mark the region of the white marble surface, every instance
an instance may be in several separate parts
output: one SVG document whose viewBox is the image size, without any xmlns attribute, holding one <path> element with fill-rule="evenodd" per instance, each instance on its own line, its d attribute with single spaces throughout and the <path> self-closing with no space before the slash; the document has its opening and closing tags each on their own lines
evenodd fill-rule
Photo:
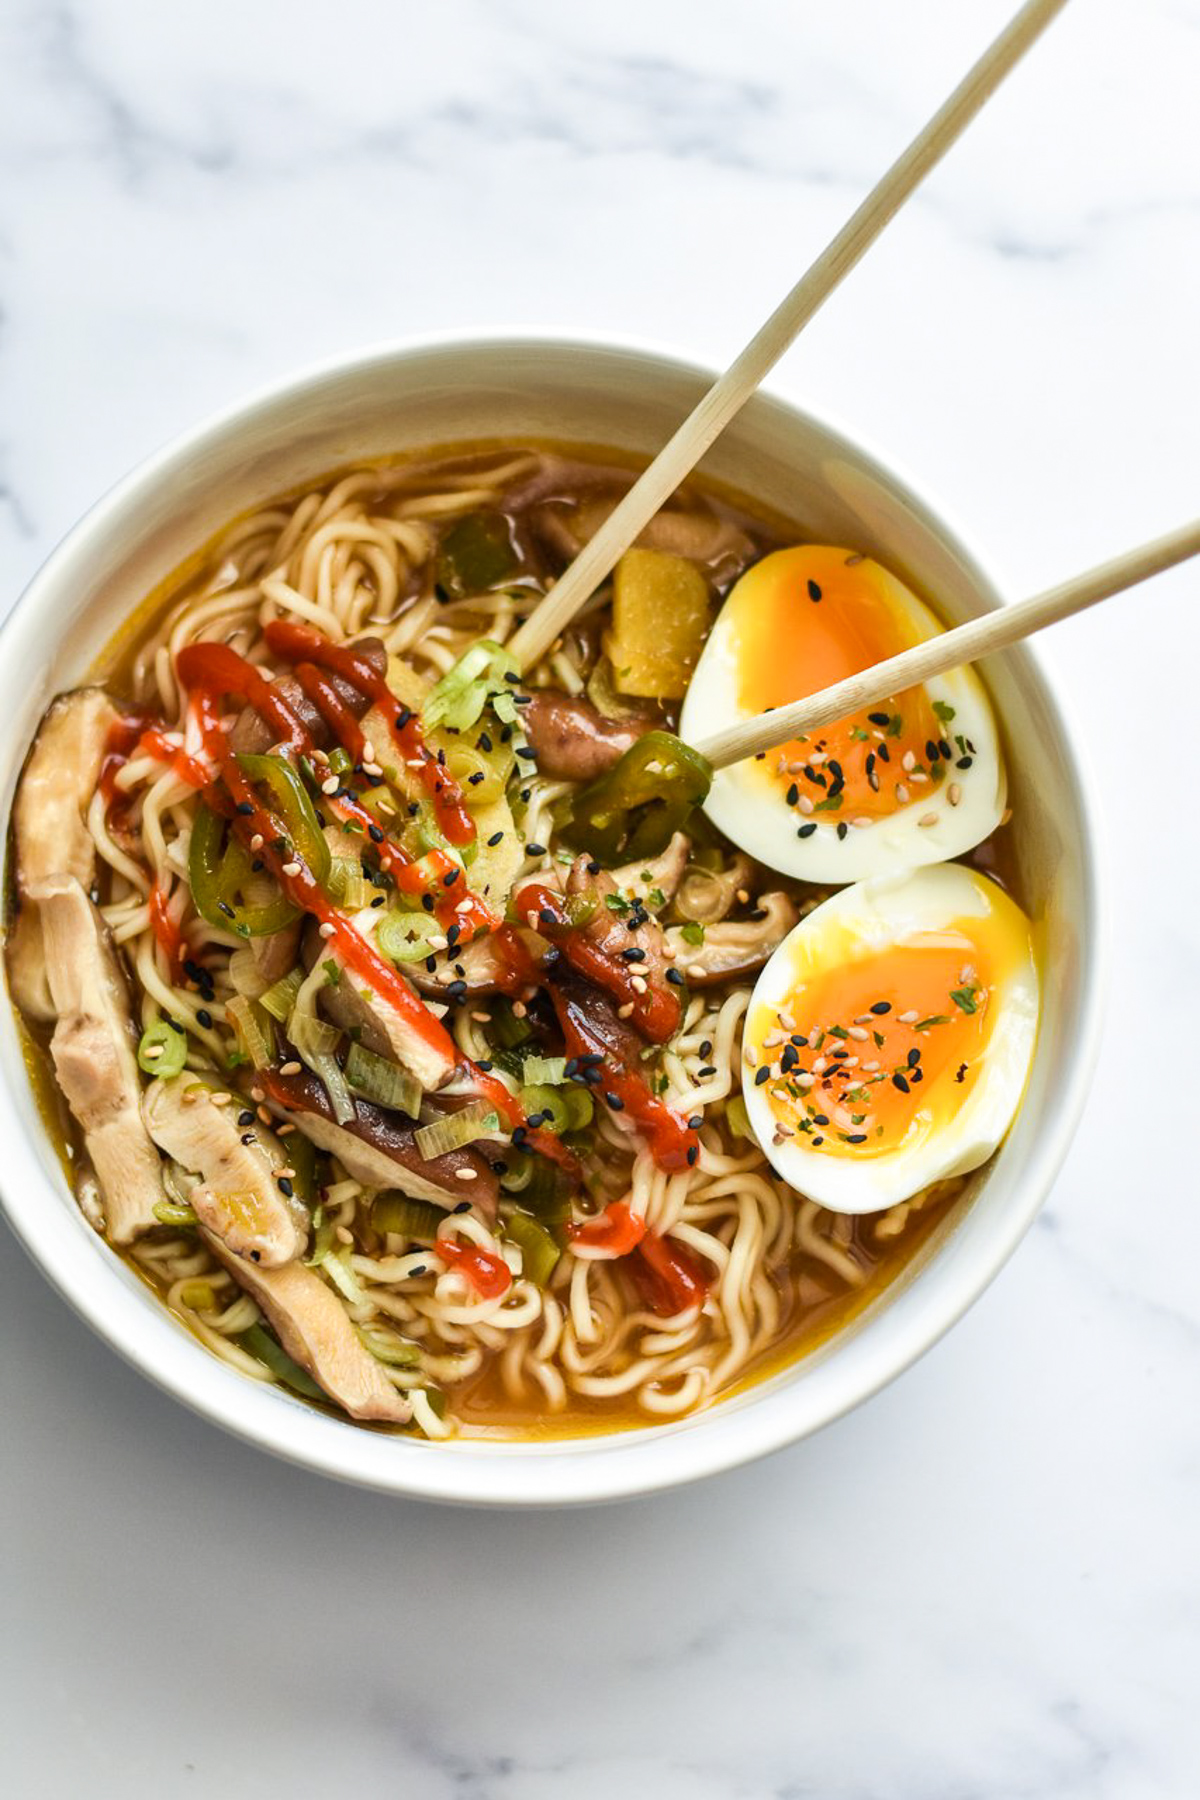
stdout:
<svg viewBox="0 0 1200 1800">
<path fill-rule="evenodd" d="M 389 1503 L 281 1467 L 199 1424 L 131 1373 L 69 1314 L 6 1236 L 0 1244 L 0 1405 L 3 1421 L 0 1781 L 13 1796 L 250 1796 L 364 1791 L 405 1800 L 809 1800 L 1184 1799 L 1200 1784 L 1200 1182 L 1187 1140 L 1200 976 L 1195 730 L 1200 614 L 1193 572 L 1057 631 L 1053 651 L 1108 796 L 1117 938 L 1110 1016 L 1092 1102 L 1043 1221 L 981 1305 L 922 1365 L 854 1417 L 773 1461 L 680 1495 L 579 1516 L 473 1516 Z M 192 418 L 301 362 L 365 340 L 447 326 L 533 325 L 647 336 L 715 361 L 733 351 L 1004 17 L 1004 0 L 738 0 L 489 0 L 291 0 L 1 0 L 0 22 L 0 590 L 8 600 L 93 495 Z M 865 435 L 945 501 L 1020 593 L 1184 518 L 1196 499 L 1200 24 L 1198 0 L 1079 0 L 811 330 L 775 381 Z"/>
</svg>

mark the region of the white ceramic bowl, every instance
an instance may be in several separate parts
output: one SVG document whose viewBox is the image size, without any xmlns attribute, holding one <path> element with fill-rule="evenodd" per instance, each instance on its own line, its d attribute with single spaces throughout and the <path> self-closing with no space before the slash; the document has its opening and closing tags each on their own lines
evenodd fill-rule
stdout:
<svg viewBox="0 0 1200 1800">
<path fill-rule="evenodd" d="M 600 1501 L 664 1488 L 740 1464 L 809 1434 L 879 1389 L 934 1343 L 981 1293 L 1025 1233 L 1056 1175 L 1081 1109 L 1098 1031 L 1102 937 L 1093 812 L 1073 739 L 1033 652 L 1022 647 L 985 668 L 1008 738 L 1012 799 L 1028 898 L 1044 945 L 1045 1005 L 1035 1063 L 1022 1111 L 1000 1153 L 896 1284 L 837 1338 L 794 1367 L 704 1414 L 670 1424 L 546 1445 L 437 1445 L 377 1435 L 318 1413 L 284 1393 L 240 1378 L 190 1336 L 81 1218 L 35 1108 L 10 1007 L 0 1009 L 2 1201 L 16 1233 L 52 1283 L 111 1345 L 162 1388 L 242 1438 L 313 1469 L 377 1489 L 442 1501 L 528 1506 Z M 5 815 L 38 716 L 54 693 L 79 681 L 129 609 L 231 516 L 309 478 L 360 458 L 441 442 L 537 435 L 653 453 L 700 396 L 711 375 L 665 355 L 632 348 L 532 338 L 436 342 L 371 350 L 303 374 L 222 414 L 151 458 L 95 506 L 54 553 L 19 601 L 0 638 L 0 779 Z M 879 557 L 956 622 L 1000 604 L 998 592 L 972 553 L 913 488 L 834 428 L 763 393 L 749 403 L 705 461 L 704 470 L 796 519 L 817 539 L 850 543 Z"/>
</svg>

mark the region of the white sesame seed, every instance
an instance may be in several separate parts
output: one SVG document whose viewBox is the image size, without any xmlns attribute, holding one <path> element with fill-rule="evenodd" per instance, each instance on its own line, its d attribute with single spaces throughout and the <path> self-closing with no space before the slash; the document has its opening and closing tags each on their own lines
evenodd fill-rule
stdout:
<svg viewBox="0 0 1200 1800">
<path fill-rule="evenodd" d="M 250 838 L 250 848 L 252 852 L 256 852 L 263 847 L 264 840 L 262 834 L 256 833 Z"/>
<path fill-rule="evenodd" d="M 900 805 L 907 805 L 910 798 L 910 794 L 908 788 L 902 783 L 897 783 L 895 790 L 895 795 L 897 800 Z"/>
<path fill-rule="evenodd" d="M 230 1103 L 232 1098 L 231 1094 L 227 1091 L 216 1091 L 211 1093 L 209 1097 L 212 1105 L 220 1107 Z"/>
<path fill-rule="evenodd" d="M 300 1073 L 302 1065 L 298 1060 L 292 1060 L 282 1065 L 280 1072 L 285 1075 L 295 1075 Z"/>
<path fill-rule="evenodd" d="M 956 783 L 951 783 L 948 789 L 948 798 L 949 804 L 953 807 L 957 807 L 961 801 L 962 795 L 962 790 L 960 784 Z"/>
<path fill-rule="evenodd" d="M 462 1181 L 472 1181 L 478 1178 L 478 1172 L 475 1168 L 461 1167 L 455 1170 L 455 1177 Z"/>
<path fill-rule="evenodd" d="M 339 1242 L 349 1245 L 354 1243 L 353 1235 L 349 1228 L 343 1225 L 339 1225 L 336 1229 L 336 1235 Z"/>
<path fill-rule="evenodd" d="M 301 866 L 299 862 L 295 861 L 291 861 L 283 865 L 282 872 L 285 876 L 294 877 L 300 874 Z"/>
<path fill-rule="evenodd" d="M 371 762 L 375 762 L 375 750 L 372 742 L 368 740 L 364 740 L 361 754 L 363 763 Z"/>
<path fill-rule="evenodd" d="M 745 1049 L 745 1062 L 752 1068 L 757 1066 L 759 1059 L 758 1051 L 754 1045 L 747 1045 Z"/>
<path fill-rule="evenodd" d="M 860 1026 L 855 1025 L 850 1027 L 848 1033 L 849 1037 L 857 1041 L 864 1042 L 868 1041 L 869 1037 L 868 1031 Z"/>
<path fill-rule="evenodd" d="M 878 1060 L 870 1060 L 862 1063 L 863 1072 L 872 1072 L 876 1071 L 880 1068 L 880 1064 Z"/>
<path fill-rule="evenodd" d="M 910 1010 L 898 1015 L 898 1022 L 908 1024 L 916 1022 L 920 1015 L 918 1011 L 914 1010 Z"/>
<path fill-rule="evenodd" d="M 162 1056 L 165 1046 L 157 1044 L 152 1044 L 143 1050 L 142 1055 L 145 1060 L 157 1060 Z"/>
<path fill-rule="evenodd" d="M 276 1180 L 291 1179 L 295 1179 L 295 1169 L 289 1166 L 285 1166 L 272 1171 Z"/>
<path fill-rule="evenodd" d="M 518 1018 L 523 1018 L 527 1016 L 527 1006 L 523 1001 L 517 1000 L 512 1003 L 511 1009 L 514 1016 Z"/>
<path fill-rule="evenodd" d="M 468 898 L 461 901 L 455 906 L 454 910 L 456 914 L 463 914 L 470 911 L 474 904 L 472 899 Z"/>
<path fill-rule="evenodd" d="M 795 1079 L 800 1088 L 806 1090 L 812 1087 L 815 1083 L 815 1079 L 814 1075 L 806 1071 L 801 1071 L 796 1074 Z"/>
<path fill-rule="evenodd" d="M 491 1015 L 486 1011 L 473 1011 L 470 1015 L 471 1019 L 475 1022 L 483 1024 L 487 1024 L 491 1023 Z"/>
<path fill-rule="evenodd" d="M 778 1014 L 779 1023 L 786 1031 L 791 1032 L 795 1030 L 795 1021 L 793 1016 L 787 1011 L 781 1010 Z"/>
<path fill-rule="evenodd" d="M 428 943 L 430 950 L 435 951 L 445 950 L 448 946 L 448 940 L 445 936 L 439 935 L 433 935 L 428 939 Z"/>
<path fill-rule="evenodd" d="M 619 1018 L 625 1019 L 631 1016 L 634 1010 L 634 1002 L 630 1001 L 621 1005 L 617 1010 Z"/>
<path fill-rule="evenodd" d="M 364 761 L 362 766 L 365 774 L 372 777 L 382 777 L 383 773 L 382 765 L 373 760 L 368 761 Z"/>
<path fill-rule="evenodd" d="M 321 923 L 318 929 L 318 933 L 321 938 L 326 940 L 332 937 L 335 932 L 335 927 L 332 922 L 326 921 Z"/>
<path fill-rule="evenodd" d="M 803 794 L 799 796 L 797 803 L 798 810 L 807 815 L 814 811 L 814 803 L 810 797 Z"/>
<path fill-rule="evenodd" d="M 902 766 L 905 771 L 911 773 L 916 764 L 916 758 L 914 753 L 910 750 L 905 752 L 902 758 Z"/>
<path fill-rule="evenodd" d="M 911 778 L 914 783 L 923 784 L 928 782 L 930 778 L 926 773 L 918 770 L 912 773 Z"/>
<path fill-rule="evenodd" d="M 871 818 L 864 816 L 853 818 L 850 822 L 853 827 L 861 829 L 870 827 L 874 822 Z"/>
<path fill-rule="evenodd" d="M 918 827 L 923 828 L 932 827 L 938 823 L 938 814 L 935 812 L 928 812 L 922 815 L 918 821 Z"/>
<path fill-rule="evenodd" d="M 330 775 L 321 785 L 321 789 L 322 793 L 328 796 L 334 795 L 338 791 L 339 783 L 339 778 L 335 775 Z"/>
<path fill-rule="evenodd" d="M 644 994 L 647 990 L 647 983 L 644 977 L 635 974 L 631 979 L 631 984 L 637 994 Z"/>
<path fill-rule="evenodd" d="M 694 963 L 688 966 L 687 973 L 688 977 L 694 980 L 703 978 L 707 972 L 703 964 Z"/>
<path fill-rule="evenodd" d="M 815 1074 L 824 1073 L 828 1066 L 827 1058 L 819 1057 L 814 1060 L 812 1067 Z"/>
</svg>

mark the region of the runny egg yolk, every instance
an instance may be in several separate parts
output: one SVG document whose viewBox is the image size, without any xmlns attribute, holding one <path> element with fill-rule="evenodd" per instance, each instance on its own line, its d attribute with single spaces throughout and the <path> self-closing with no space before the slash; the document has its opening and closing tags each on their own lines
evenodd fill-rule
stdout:
<svg viewBox="0 0 1200 1800">
<path fill-rule="evenodd" d="M 947 1123 L 972 1089 L 982 1063 L 990 1029 L 989 1006 L 997 973 L 989 947 L 966 927 L 911 935 L 871 954 L 833 958 L 793 988 L 775 1014 L 763 1007 L 750 1032 L 756 1082 L 765 1088 L 778 1131 L 825 1153 L 870 1156 L 909 1146 Z"/>
<path fill-rule="evenodd" d="M 748 716 L 813 694 L 921 641 L 922 637 L 880 565 L 839 548 L 802 546 L 770 555 L 743 576 L 735 593 L 735 651 L 739 706 Z M 924 688 L 915 688 L 821 730 L 810 739 L 789 740 L 758 759 L 763 776 L 801 814 L 845 820 L 881 818 L 930 793 L 962 751 L 946 735 L 948 720 L 937 718 Z"/>
</svg>

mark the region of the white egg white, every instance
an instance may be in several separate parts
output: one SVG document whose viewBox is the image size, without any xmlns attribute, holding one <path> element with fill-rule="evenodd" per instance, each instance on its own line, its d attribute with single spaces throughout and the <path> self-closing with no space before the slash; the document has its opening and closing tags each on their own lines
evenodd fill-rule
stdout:
<svg viewBox="0 0 1200 1800">
<path fill-rule="evenodd" d="M 743 1094 L 752 1130 L 775 1169 L 798 1192 L 837 1212 L 856 1214 L 879 1212 L 910 1198 L 937 1181 L 976 1169 L 995 1151 L 1013 1120 L 1026 1084 L 1036 1041 L 1040 988 L 1028 919 L 996 883 L 962 866 L 951 864 L 880 878 L 841 890 L 815 909 L 794 928 L 759 975 L 747 1015 L 746 1044 L 756 1040 L 807 977 L 851 959 L 880 954 L 899 942 L 921 941 L 977 921 L 980 934 L 1004 948 L 987 1003 L 987 1031 L 982 1065 L 951 1117 L 934 1123 L 918 1107 L 914 1127 L 894 1150 L 868 1155 L 838 1144 L 814 1150 L 798 1135 L 776 1143 L 776 1122 L 766 1086 L 757 1086 L 749 1059 L 743 1058 Z"/>
<path fill-rule="evenodd" d="M 839 836 L 840 815 L 804 817 L 786 803 L 784 786 L 765 777 L 762 765 L 750 759 L 716 772 L 704 809 L 714 824 L 732 841 L 764 865 L 801 880 L 823 885 L 850 883 L 902 869 L 940 862 L 966 853 L 998 828 L 1006 803 L 1006 780 L 1000 740 L 988 696 L 978 676 L 968 667 L 925 683 L 929 701 L 954 708 L 948 734 L 969 740 L 974 750 L 968 770 L 953 768 L 941 783 L 913 781 L 909 804 L 869 824 L 851 825 Z M 715 621 L 691 681 L 680 716 L 680 736 L 693 745 L 751 716 L 740 703 L 733 606 L 736 587 Z M 938 635 L 945 629 L 933 612 L 893 575 L 868 560 L 864 564 L 884 586 L 897 617 L 920 641 Z M 817 827 L 802 838 L 797 835 L 800 826 Z"/>
</svg>

